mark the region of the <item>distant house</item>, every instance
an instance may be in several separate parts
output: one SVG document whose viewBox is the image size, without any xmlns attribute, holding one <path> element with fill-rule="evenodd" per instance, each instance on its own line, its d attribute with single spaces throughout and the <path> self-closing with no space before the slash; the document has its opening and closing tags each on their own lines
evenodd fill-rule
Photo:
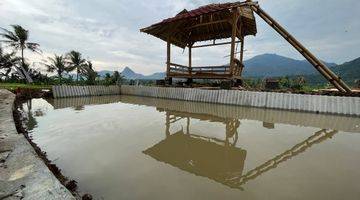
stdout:
<svg viewBox="0 0 360 200">
<path fill-rule="evenodd" d="M 279 89 L 280 87 L 279 80 L 277 79 L 272 78 L 269 78 L 265 79 L 265 89 Z"/>
</svg>

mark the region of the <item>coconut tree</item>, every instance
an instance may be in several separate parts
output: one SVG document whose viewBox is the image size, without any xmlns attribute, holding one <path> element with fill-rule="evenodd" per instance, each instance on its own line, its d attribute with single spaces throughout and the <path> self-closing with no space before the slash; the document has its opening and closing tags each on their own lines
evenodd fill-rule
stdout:
<svg viewBox="0 0 360 200">
<path fill-rule="evenodd" d="M 54 57 L 50 57 L 48 58 L 49 62 L 49 64 L 45 63 L 45 65 L 47 68 L 47 72 L 55 72 L 55 70 L 57 74 L 60 82 L 60 84 L 62 80 L 62 76 L 64 72 L 68 72 L 72 70 L 72 68 L 70 65 L 69 67 L 65 57 L 61 55 L 56 55 L 55 53 Z"/>
<path fill-rule="evenodd" d="M 112 76 L 112 80 L 113 78 L 112 82 L 117 85 L 120 85 L 122 83 L 124 76 L 123 78 L 122 74 L 117 71 L 114 71 L 113 75 Z"/>
<path fill-rule="evenodd" d="M 85 65 L 80 69 L 80 74 L 86 78 L 88 84 L 90 85 L 94 85 L 95 83 L 96 77 L 98 76 L 97 72 L 93 69 L 93 66 L 91 61 L 87 61 Z"/>
<path fill-rule="evenodd" d="M 32 80 L 30 76 L 29 76 L 26 68 L 24 54 L 24 50 L 27 49 L 31 50 L 31 51 L 40 53 L 39 44 L 31 42 L 28 41 L 29 37 L 29 31 L 24 29 L 22 26 L 18 25 L 11 25 L 13 31 L 8 30 L 4 28 L 0 28 L 3 30 L 3 33 L 0 33 L 0 35 L 5 39 L 1 40 L 1 41 L 8 45 L 10 47 L 14 49 L 14 51 L 20 51 L 21 53 L 21 64 L 20 66 L 22 74 L 26 78 L 28 82 L 32 82 Z"/>
<path fill-rule="evenodd" d="M 82 54 L 79 52 L 72 50 L 74 51 L 70 51 L 67 56 L 68 56 L 68 58 L 70 65 L 72 69 L 72 70 L 76 70 L 76 81 L 78 82 L 80 71 L 81 73 L 82 67 L 83 69 L 86 65 L 86 60 L 82 58 Z"/>
</svg>

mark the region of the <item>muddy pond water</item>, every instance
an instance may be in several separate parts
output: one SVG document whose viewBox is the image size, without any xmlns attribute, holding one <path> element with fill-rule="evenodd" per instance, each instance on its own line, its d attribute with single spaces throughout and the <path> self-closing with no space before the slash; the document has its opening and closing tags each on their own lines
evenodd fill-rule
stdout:
<svg viewBox="0 0 360 200">
<path fill-rule="evenodd" d="M 55 99 L 33 99 L 22 106 L 30 134 L 35 142 L 62 171 L 67 176 L 77 181 L 81 192 L 92 194 L 97 199 L 220 199 L 277 199 L 327 199 L 360 200 L 360 118 L 284 111 L 181 101 L 129 96 L 106 96 L 98 97 Z"/>
</svg>

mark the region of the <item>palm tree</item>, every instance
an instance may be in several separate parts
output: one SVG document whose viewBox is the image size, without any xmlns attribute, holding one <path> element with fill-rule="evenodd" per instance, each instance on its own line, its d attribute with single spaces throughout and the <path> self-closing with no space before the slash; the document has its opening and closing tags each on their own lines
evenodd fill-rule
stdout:
<svg viewBox="0 0 360 200">
<path fill-rule="evenodd" d="M 7 78 L 11 71 L 12 71 L 13 67 L 17 67 L 15 66 L 20 63 L 20 58 L 16 56 L 14 52 L 8 53 L 3 52 L 3 50 L 0 45 L 0 70 L 1 70 L 4 72 L 0 72 L 0 78 L 4 77 Z"/>
<path fill-rule="evenodd" d="M 123 78 L 122 74 L 117 71 L 114 71 L 113 76 L 112 74 L 113 83 L 117 85 L 121 85 L 122 82 L 124 77 Z"/>
<path fill-rule="evenodd" d="M 82 68 L 86 66 L 86 60 L 82 58 L 82 54 L 78 52 L 73 50 L 74 51 L 69 52 L 68 55 L 69 62 L 72 68 L 72 70 L 75 70 L 75 68 L 77 73 L 76 78 L 77 83 L 78 81 L 79 75 L 81 71 Z"/>
<path fill-rule="evenodd" d="M 90 85 L 94 85 L 95 83 L 96 77 L 98 76 L 97 72 L 93 69 L 93 66 L 91 61 L 87 61 L 86 65 L 83 66 L 80 71 L 80 74 L 86 78 L 88 84 Z"/>
<path fill-rule="evenodd" d="M 28 49 L 34 52 L 41 52 L 39 49 L 39 44 L 30 42 L 28 42 L 29 35 L 29 31 L 24 29 L 22 26 L 18 25 L 11 25 L 12 29 L 13 27 L 13 32 L 3 28 L 2 27 L 3 33 L 0 33 L 0 37 L 1 36 L 6 39 L 0 41 L 6 43 L 10 47 L 11 47 L 16 51 L 21 51 L 21 65 L 20 67 L 23 74 L 22 75 L 26 78 L 28 82 L 32 82 L 31 78 L 28 74 L 25 63 L 24 54 L 24 49 Z"/>
<path fill-rule="evenodd" d="M 60 84 L 62 80 L 62 74 L 65 72 L 71 71 L 72 68 L 71 67 L 67 65 L 66 59 L 64 56 L 60 55 L 60 56 L 55 54 L 53 58 L 51 57 L 48 58 L 50 63 L 45 65 L 47 68 L 47 72 L 52 72 L 56 71 L 57 74 L 59 78 Z"/>
</svg>

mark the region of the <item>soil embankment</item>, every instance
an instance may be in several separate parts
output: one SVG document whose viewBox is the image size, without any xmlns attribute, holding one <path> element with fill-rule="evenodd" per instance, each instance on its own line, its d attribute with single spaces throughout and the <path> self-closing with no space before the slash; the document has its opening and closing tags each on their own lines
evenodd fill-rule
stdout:
<svg viewBox="0 0 360 200">
<path fill-rule="evenodd" d="M 60 169 L 53 164 L 47 159 L 46 155 L 36 144 L 32 142 L 22 122 L 22 115 L 16 106 L 33 97 L 41 97 L 49 93 L 38 90 L 34 91 L 30 90 L 18 91 L 16 95 L 6 90 L 0 89 L 0 177 L 0 199 L 66 199 L 80 199 L 76 191 L 76 182 L 67 178 L 61 174 Z"/>
</svg>

